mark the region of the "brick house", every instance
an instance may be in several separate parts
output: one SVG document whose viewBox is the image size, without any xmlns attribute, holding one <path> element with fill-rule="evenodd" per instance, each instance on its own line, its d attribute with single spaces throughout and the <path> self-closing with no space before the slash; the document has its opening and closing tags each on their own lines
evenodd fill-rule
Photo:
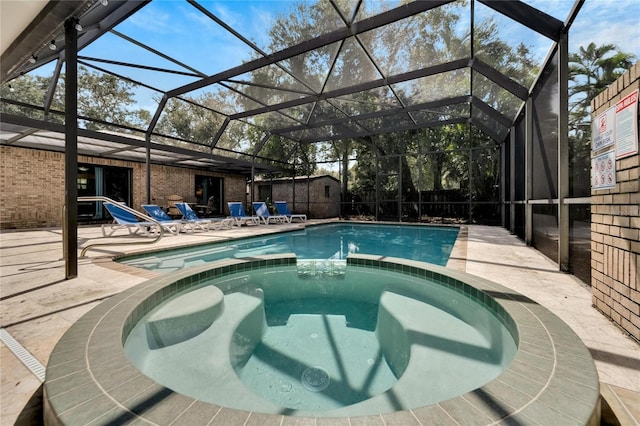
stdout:
<svg viewBox="0 0 640 426">
<path fill-rule="evenodd" d="M 340 213 L 340 183 L 338 179 L 328 175 L 319 175 L 317 176 L 301 176 L 293 178 L 256 179 L 253 188 L 253 200 L 260 201 L 287 201 L 292 212 L 307 214 L 311 218 L 325 218 L 338 217 Z M 251 188 L 249 183 L 249 193 Z"/>
<path fill-rule="evenodd" d="M 0 202 L 4 206 L 0 211 L 0 229 L 13 229 L 61 226 L 65 190 L 64 185 L 64 152 L 3 145 L 0 148 Z M 244 174 L 227 173 L 161 164 L 151 164 L 151 202 L 165 208 L 169 206 L 169 197 L 177 195 L 187 202 L 204 206 L 210 198 L 214 196 L 216 210 L 212 212 L 213 216 L 223 216 L 228 214 L 225 201 L 244 200 L 246 196 L 246 179 Z M 124 202 L 140 211 L 140 205 L 146 202 L 146 166 L 144 162 L 78 155 L 78 195 L 102 195 Z M 100 206 L 95 202 L 80 202 L 78 208 L 78 224 L 98 223 L 109 220 Z"/>
</svg>

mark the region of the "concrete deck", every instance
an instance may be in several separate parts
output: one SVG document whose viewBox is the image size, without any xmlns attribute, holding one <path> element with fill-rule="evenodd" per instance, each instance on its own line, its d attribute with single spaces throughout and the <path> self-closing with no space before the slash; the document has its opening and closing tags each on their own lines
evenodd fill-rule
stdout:
<svg viewBox="0 0 640 426">
<path fill-rule="evenodd" d="M 79 278 L 64 281 L 64 263 L 61 259 L 62 253 L 61 233 L 59 229 L 0 233 L 0 325 L 42 365 L 46 365 L 55 344 L 73 322 L 102 301 L 155 275 L 151 272 L 136 270 L 110 262 L 112 257 L 126 252 L 149 250 L 150 246 L 116 246 L 89 251 L 87 258 L 79 260 Z M 466 244 L 457 245 L 449 266 L 496 282 L 525 295 L 558 315 L 579 335 L 594 357 L 601 382 L 601 393 L 615 412 L 620 425 L 640 424 L 640 346 L 590 306 L 591 296 L 588 288 L 573 276 L 558 272 L 555 264 L 540 253 L 530 248 L 500 227 L 469 226 Z M 3 343 L 0 347 L 1 375 L 1 425 L 20 424 L 39 424 L 42 414 L 42 381 L 20 361 Z M 152 247 L 187 245 L 295 228 L 300 225 L 263 226 L 166 237 Z M 98 226 L 79 229 L 80 247 L 101 235 Z M 140 241 L 145 239 L 137 237 L 123 240 Z"/>
</svg>

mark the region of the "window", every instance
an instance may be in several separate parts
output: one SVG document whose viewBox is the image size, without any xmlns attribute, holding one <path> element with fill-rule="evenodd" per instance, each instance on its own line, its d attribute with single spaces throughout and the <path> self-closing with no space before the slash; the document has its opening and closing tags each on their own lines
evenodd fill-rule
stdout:
<svg viewBox="0 0 640 426">
<path fill-rule="evenodd" d="M 224 178 L 218 177 L 196 175 L 195 178 L 194 194 L 196 199 L 196 208 L 200 215 L 209 216 L 223 215 L 224 189 Z"/>
<path fill-rule="evenodd" d="M 90 164 L 78 163 L 78 170 L 77 184 L 78 188 L 78 196 L 105 196 L 119 202 L 124 202 L 131 207 L 132 169 L 128 168 L 109 166 L 102 166 Z M 78 220 L 83 221 L 102 220 L 106 218 L 106 213 L 103 209 L 102 202 L 78 202 Z"/>
<path fill-rule="evenodd" d="M 325 196 L 326 198 L 330 198 L 330 187 L 329 185 L 325 185 Z"/>
</svg>

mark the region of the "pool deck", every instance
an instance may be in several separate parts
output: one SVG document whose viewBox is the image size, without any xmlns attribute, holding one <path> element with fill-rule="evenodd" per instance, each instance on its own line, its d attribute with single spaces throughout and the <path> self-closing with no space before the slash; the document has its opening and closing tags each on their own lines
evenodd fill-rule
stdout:
<svg viewBox="0 0 640 426">
<path fill-rule="evenodd" d="M 76 320 L 103 300 L 157 275 L 153 272 L 141 271 L 111 262 L 111 257 L 127 252 L 210 242 L 298 228 L 295 224 L 236 228 L 228 230 L 201 232 L 164 238 L 154 246 L 116 246 L 89 251 L 88 257 L 79 260 L 79 278 L 65 281 L 60 229 L 50 229 L 0 233 L 0 324 L 3 329 L 3 342 L 0 347 L 1 425 L 21 424 L 39 424 L 42 417 L 42 384 L 39 363 L 45 367 L 57 341 Z M 519 292 L 555 313 L 578 334 L 593 356 L 601 382 L 601 392 L 622 425 L 640 424 L 640 346 L 593 308 L 589 289 L 574 276 L 559 272 L 554 263 L 501 228 L 469 225 L 466 241 L 458 242 L 448 266 L 490 280 Z M 79 243 L 81 248 L 101 235 L 99 227 L 79 228 Z M 18 359 L 5 343 L 7 334 L 27 351 Z M 145 241 L 141 236 L 121 240 Z M 29 362 L 31 355 L 35 362 Z"/>
</svg>

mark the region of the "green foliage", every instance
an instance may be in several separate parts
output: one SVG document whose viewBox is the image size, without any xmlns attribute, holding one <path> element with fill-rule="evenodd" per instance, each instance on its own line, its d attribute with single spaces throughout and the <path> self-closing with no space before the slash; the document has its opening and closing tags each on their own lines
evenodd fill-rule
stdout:
<svg viewBox="0 0 640 426">
<path fill-rule="evenodd" d="M 104 125 L 93 122 L 91 119 L 105 121 L 110 123 L 143 129 L 147 126 L 151 118 L 149 111 L 142 109 L 135 109 L 136 103 L 134 96 L 134 84 L 117 78 L 112 75 L 91 71 L 84 67 L 78 67 L 78 115 L 89 119 L 83 121 L 85 128 L 94 130 L 105 129 Z M 44 107 L 45 98 L 51 84 L 51 78 L 34 75 L 24 75 L 11 81 L 12 92 L 8 92 L 8 86 L 2 88 L 4 98 L 6 89 L 8 98 L 39 107 Z M 51 109 L 60 112 L 64 112 L 65 76 L 63 73 L 57 84 L 51 104 Z M 10 105 L 3 105 L 3 112 L 17 113 L 39 119 L 44 119 L 42 112 L 28 108 L 20 108 Z M 60 114 L 51 114 L 46 118 L 50 121 L 63 122 L 64 117 Z"/>
</svg>

